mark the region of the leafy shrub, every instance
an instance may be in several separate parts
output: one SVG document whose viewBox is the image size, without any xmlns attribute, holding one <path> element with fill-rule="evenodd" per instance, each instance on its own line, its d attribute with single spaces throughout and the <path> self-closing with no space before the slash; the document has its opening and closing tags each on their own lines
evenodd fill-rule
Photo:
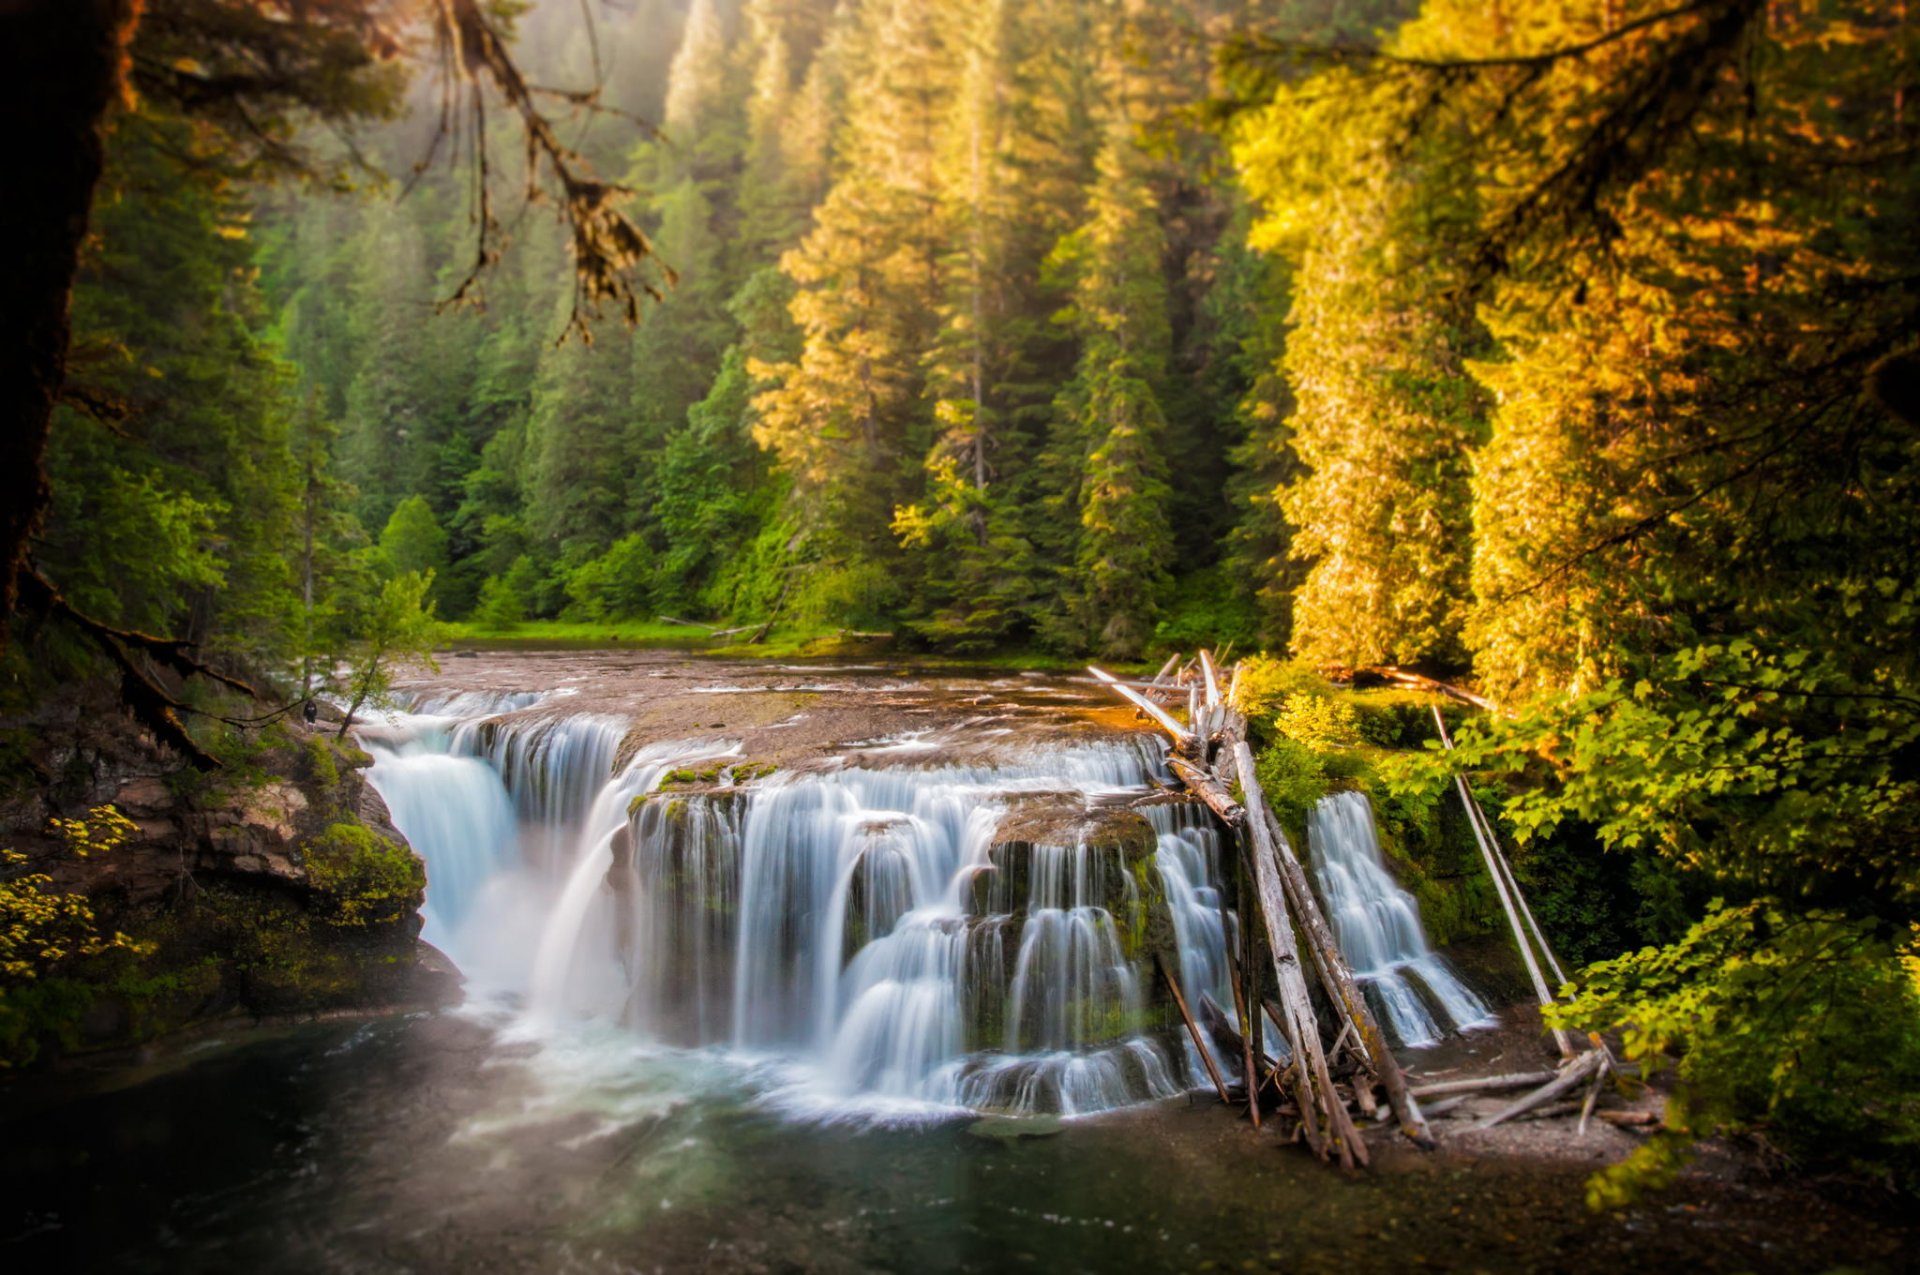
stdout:
<svg viewBox="0 0 1920 1275">
<path fill-rule="evenodd" d="M 603 554 L 573 569 L 566 580 L 566 592 L 583 619 L 593 621 L 613 621 L 640 618 L 650 614 L 652 567 L 651 556 L 642 537 L 636 534 L 619 539 Z"/>
<path fill-rule="evenodd" d="M 1303 848 L 1308 812 L 1332 790 L 1322 758 L 1310 747 L 1294 739 L 1281 736 L 1256 756 L 1256 772 L 1267 799 L 1289 835 Z"/>
<path fill-rule="evenodd" d="M 1241 662 L 1234 691 L 1234 705 L 1253 723 L 1263 724 L 1275 714 L 1289 695 L 1301 694 L 1326 696 L 1334 693 L 1331 685 L 1303 665 L 1260 655 L 1250 657 Z"/>
<path fill-rule="evenodd" d="M 85 987 L 54 975 L 77 959 L 117 950 L 137 953 L 141 947 L 123 933 L 103 934 L 89 898 L 83 893 L 53 890 L 50 874 L 24 871 L 27 856 L 9 849 L 0 851 L 0 872 L 11 874 L 0 882 L 0 1068 L 30 1062 L 37 1054 L 42 1036 L 67 1034 L 93 1001 Z M 135 827 L 111 805 L 93 808 L 83 820 L 52 819 L 49 830 L 63 842 L 67 853 L 79 859 L 111 851 L 132 836 Z"/>
<path fill-rule="evenodd" d="M 1178 575 L 1171 594 L 1154 629 L 1152 647 L 1163 652 L 1190 651 L 1204 647 L 1218 650 L 1230 642 L 1244 648 L 1258 641 L 1259 615 L 1255 601 L 1243 581 L 1219 566 Z"/>
<path fill-rule="evenodd" d="M 787 610 L 795 623 L 805 626 L 832 624 L 861 628 L 885 626 L 904 597 L 899 573 L 877 561 L 855 560 L 844 564 L 822 565 L 807 573 L 802 581 L 796 582 Z"/>
<path fill-rule="evenodd" d="M 404 914 L 426 888 L 425 872 L 421 862 L 411 851 L 357 824 L 335 823 L 303 846 L 308 874 L 313 886 L 327 895 L 332 909 L 328 919 L 337 926 L 364 926 L 394 921 Z"/>
<path fill-rule="evenodd" d="M 1901 1191 L 1920 1192 L 1920 991 L 1900 957 L 1913 954 L 1910 934 L 1904 953 L 1881 927 L 1824 911 L 1790 915 L 1761 902 L 1732 907 L 1716 901 L 1681 941 L 1665 947 L 1651 947 L 1591 966 L 1577 977 L 1578 998 L 1555 1015 L 1562 1024 L 1579 1029 L 1620 1029 L 1626 1057 L 1652 1070 L 1674 1061 L 1679 1084 L 1667 1109 L 1666 1133 L 1589 1182 L 1589 1201 L 1596 1206 L 1618 1205 L 1669 1181 L 1685 1163 L 1687 1147 L 1695 1138 L 1732 1130 L 1757 1136 L 1804 1169 L 1842 1169 L 1873 1174 Z"/>
<path fill-rule="evenodd" d="M 1284 735 L 1317 751 L 1352 748 L 1362 742 L 1355 709 L 1349 698 L 1292 692 L 1284 698 L 1274 720 L 1275 726 Z"/>
<path fill-rule="evenodd" d="M 510 629 L 524 622 L 527 616 L 525 603 L 505 577 L 490 577 L 482 585 L 477 605 L 471 617 L 474 621 L 491 629 Z"/>
</svg>

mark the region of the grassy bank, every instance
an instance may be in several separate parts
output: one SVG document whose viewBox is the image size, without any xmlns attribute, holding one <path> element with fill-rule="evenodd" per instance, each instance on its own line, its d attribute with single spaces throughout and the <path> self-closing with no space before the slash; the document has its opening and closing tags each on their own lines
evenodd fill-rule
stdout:
<svg viewBox="0 0 1920 1275">
<path fill-rule="evenodd" d="M 492 650 L 593 649 L 620 647 L 683 651 L 726 658 L 780 659 L 882 657 L 935 661 L 943 664 L 1007 666 L 1073 672 L 1085 666 L 1085 658 L 1017 649 L 957 657 L 903 649 L 892 634 L 850 631 L 842 628 L 776 626 L 762 642 L 752 643 L 753 631 L 716 634 L 705 625 L 667 623 L 655 619 L 605 622 L 530 621 L 503 627 L 471 622 L 443 623 L 443 647 Z M 1118 671 L 1137 672 L 1143 665 L 1109 664 Z"/>
</svg>

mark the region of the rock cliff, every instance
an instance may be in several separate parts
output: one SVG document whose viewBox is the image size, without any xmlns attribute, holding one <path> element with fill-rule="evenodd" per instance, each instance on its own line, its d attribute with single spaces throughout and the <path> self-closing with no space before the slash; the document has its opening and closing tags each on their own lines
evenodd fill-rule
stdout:
<svg viewBox="0 0 1920 1275">
<path fill-rule="evenodd" d="M 0 726 L 8 786 L 0 810 L 0 843 L 26 856 L 10 873 L 45 873 L 48 892 L 85 894 L 104 932 L 124 932 L 133 946 L 57 961 L 28 984 L 0 986 L 0 1063 L 132 1043 L 209 1019 L 235 1015 L 294 1015 L 429 1002 L 447 997 L 457 976 L 417 939 L 425 881 L 423 864 L 407 845 L 363 771 L 371 758 L 327 732 L 281 722 L 233 739 L 221 750 L 226 767 L 209 775 L 192 771 L 137 730 L 101 690 L 78 688 Z M 124 840 L 104 853 L 77 854 L 49 825 L 109 806 L 131 821 Z"/>
</svg>

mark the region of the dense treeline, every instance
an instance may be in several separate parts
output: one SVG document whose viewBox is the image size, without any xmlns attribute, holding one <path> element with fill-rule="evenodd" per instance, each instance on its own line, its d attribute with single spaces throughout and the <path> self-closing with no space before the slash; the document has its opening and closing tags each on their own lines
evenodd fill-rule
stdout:
<svg viewBox="0 0 1920 1275">
<path fill-rule="evenodd" d="M 524 55 L 563 82 L 591 82 L 596 62 L 620 109 L 660 123 L 660 135 L 635 146 L 618 117 L 594 120 L 582 145 L 606 171 L 621 172 L 678 283 L 632 333 L 602 324 L 591 342 L 553 342 L 572 299 L 555 238 L 536 213 L 519 225 L 519 253 L 489 285 L 486 308 L 423 322 L 463 265 L 468 202 L 455 175 L 426 179 L 400 203 L 288 201 L 268 219 L 267 283 L 286 302 L 285 347 L 326 416 L 340 423 L 339 466 L 365 527 L 434 525 L 446 539 L 435 590 L 442 614 L 500 624 L 526 618 L 630 619 L 657 614 L 901 629 L 904 640 L 949 651 L 1031 646 L 1129 656 L 1204 632 L 1255 636 L 1254 576 L 1215 568 L 1277 551 L 1266 512 L 1252 513 L 1236 473 L 1262 474 L 1285 460 L 1236 461 L 1272 384 L 1281 271 L 1246 247 L 1247 203 L 1201 106 L 1215 91 L 1213 53 L 1220 36 L 1262 16 L 1242 3 L 832 3 L 828 0 L 697 0 L 604 17 L 593 47 L 572 12 L 538 10 L 525 25 Z M 1325 40 L 1366 33 L 1397 6 L 1278 5 L 1291 31 Z M 388 167 L 400 170 L 431 147 L 432 113 L 420 109 L 372 142 Z"/>
<path fill-rule="evenodd" d="M 185 634 L 248 666 L 277 670 L 421 641 L 423 606 L 498 628 L 535 618 L 685 617 L 892 629 L 909 648 L 1138 654 L 1200 640 L 1253 642 L 1317 666 L 1401 663 L 1473 680 L 1509 709 L 1459 749 L 1522 846 L 1522 876 L 1626 861 L 1648 948 L 1586 970 L 1569 1022 L 1626 1030 L 1636 1057 L 1682 1056 L 1683 1099 L 1635 1172 L 1664 1171 L 1686 1135 L 1742 1127 L 1809 1163 L 1855 1163 L 1916 1183 L 1920 1041 L 1911 962 L 1920 914 L 1916 336 L 1920 331 L 1920 30 L 1900 6 L 1796 0 L 1336 3 L 1181 0 L 645 0 L 584 26 L 574 3 L 537 5 L 521 17 L 518 52 L 539 84 L 600 86 L 599 106 L 563 126 L 599 172 L 619 176 L 667 267 L 639 267 L 664 295 L 632 330 L 607 321 L 565 340 L 582 286 L 548 208 L 493 205 L 510 249 L 449 309 L 474 269 L 474 168 L 421 161 L 476 150 L 470 121 L 442 114 L 438 89 L 366 75 L 325 116 L 384 120 L 344 148 L 318 129 L 302 141 L 344 183 L 367 161 L 397 178 L 384 197 L 258 186 L 202 122 L 151 99 L 117 128 L 75 306 L 74 380 L 50 456 L 55 506 L 35 559 L 85 611 L 113 623 Z M 1284 698 L 1268 716 L 1305 767 L 1328 739 L 1290 726 Z M 1408 767 L 1395 798 L 1411 809 L 1436 792 L 1434 767 Z"/>
</svg>

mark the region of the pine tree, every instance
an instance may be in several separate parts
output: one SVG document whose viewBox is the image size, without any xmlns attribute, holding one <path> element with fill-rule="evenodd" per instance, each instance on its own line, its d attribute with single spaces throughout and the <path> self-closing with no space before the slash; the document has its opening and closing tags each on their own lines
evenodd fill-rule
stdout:
<svg viewBox="0 0 1920 1275">
<path fill-rule="evenodd" d="M 1084 226 L 1060 244 L 1053 266 L 1074 280 L 1072 306 L 1062 316 L 1080 338 L 1081 353 L 1074 377 L 1061 392 L 1054 462 L 1066 478 L 1059 498 L 1074 525 L 1064 630 L 1073 646 L 1091 646 L 1114 658 L 1136 658 L 1145 648 L 1169 580 L 1172 552 L 1165 445 L 1167 423 L 1161 399 L 1166 387 L 1171 340 L 1163 265 L 1165 241 L 1128 120 L 1122 115 L 1111 124 Z"/>
<path fill-rule="evenodd" d="M 822 560 L 831 564 L 824 580 L 829 593 L 858 578 L 862 609 L 871 610 L 882 591 L 869 565 L 892 556 L 892 511 L 913 493 L 930 431 L 922 365 L 936 322 L 941 201 L 936 169 L 943 103 L 953 64 L 944 43 L 946 27 L 935 7 L 896 0 L 863 9 L 861 73 L 850 96 L 862 105 L 847 121 L 838 174 L 805 241 L 782 259 L 782 269 L 799 285 L 790 309 L 804 339 L 796 361 L 749 368 L 774 384 L 755 399 L 755 439 L 776 453 L 793 484 L 793 500 Z"/>
</svg>

